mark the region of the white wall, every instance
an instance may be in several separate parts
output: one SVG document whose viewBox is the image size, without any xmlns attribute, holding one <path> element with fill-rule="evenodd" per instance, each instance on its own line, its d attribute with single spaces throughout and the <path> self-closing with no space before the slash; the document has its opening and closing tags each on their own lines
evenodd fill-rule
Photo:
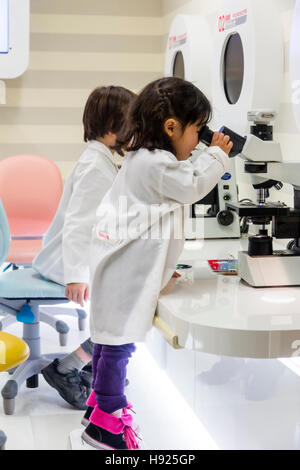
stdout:
<svg viewBox="0 0 300 470">
<path fill-rule="evenodd" d="M 296 122 L 293 115 L 289 71 L 289 44 L 291 24 L 293 11 L 295 4 L 295 0 L 273 0 L 275 8 L 279 9 L 283 27 L 285 47 L 285 69 L 284 82 L 281 97 L 281 105 L 279 115 L 275 127 L 275 139 L 281 143 L 285 161 L 289 160 L 300 161 L 300 131 L 297 129 Z M 165 47 L 170 26 L 172 21 L 176 15 L 180 13 L 189 14 L 200 14 L 207 18 L 211 27 L 214 28 L 218 12 L 222 4 L 222 0 L 163 0 L 163 26 Z M 256 194 L 253 188 L 248 182 L 248 178 L 243 174 L 241 161 L 237 163 L 238 171 L 238 181 L 240 198 L 249 197 L 255 198 Z M 281 200 L 293 206 L 293 192 L 290 186 L 284 184 L 284 188 L 279 192 L 272 189 L 270 200 L 276 201 Z M 262 9 L 264 2 L 262 1 Z"/>
</svg>

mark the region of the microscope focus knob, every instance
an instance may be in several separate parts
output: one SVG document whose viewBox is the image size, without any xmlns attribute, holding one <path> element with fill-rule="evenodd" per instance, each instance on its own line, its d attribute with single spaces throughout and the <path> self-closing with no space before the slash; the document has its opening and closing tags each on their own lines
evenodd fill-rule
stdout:
<svg viewBox="0 0 300 470">
<path fill-rule="evenodd" d="M 223 211 L 219 212 L 217 219 L 219 224 L 225 226 L 230 226 L 234 221 L 234 216 L 232 212 L 228 210 Z"/>
</svg>

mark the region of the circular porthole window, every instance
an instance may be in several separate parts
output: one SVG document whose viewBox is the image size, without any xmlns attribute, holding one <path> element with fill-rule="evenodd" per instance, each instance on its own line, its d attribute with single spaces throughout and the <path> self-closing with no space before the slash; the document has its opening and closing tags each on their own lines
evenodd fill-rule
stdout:
<svg viewBox="0 0 300 470">
<path fill-rule="evenodd" d="M 233 33 L 229 38 L 226 45 L 224 53 L 223 64 L 223 81 L 225 94 L 228 101 L 232 105 L 236 104 L 240 97 L 243 85 L 244 75 L 244 53 L 243 46 L 240 35 L 237 33 Z"/>
<path fill-rule="evenodd" d="M 185 79 L 185 70 L 184 59 L 183 55 L 181 51 L 178 51 L 176 54 L 174 61 L 173 70 L 173 76 L 179 78 Z"/>
</svg>

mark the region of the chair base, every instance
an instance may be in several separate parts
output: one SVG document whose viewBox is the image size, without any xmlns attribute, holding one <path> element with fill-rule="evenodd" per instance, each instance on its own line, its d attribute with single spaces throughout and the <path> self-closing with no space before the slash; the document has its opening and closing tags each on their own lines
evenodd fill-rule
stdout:
<svg viewBox="0 0 300 470">
<path fill-rule="evenodd" d="M 83 309 L 74 309 L 59 307 L 52 307 L 40 306 L 40 321 L 44 322 L 56 330 L 59 334 L 59 340 L 60 346 L 65 346 L 67 339 L 67 334 L 69 331 L 69 327 L 65 322 L 56 320 L 54 315 L 65 315 L 77 317 L 78 321 L 78 327 L 79 331 L 85 331 L 87 314 Z M 17 321 L 14 315 L 7 314 L 0 321 L 0 331 L 4 331 L 9 326 Z"/>
<path fill-rule="evenodd" d="M 0 430 L 0 451 L 3 450 L 5 450 L 5 445 L 7 440 L 6 436 L 3 431 Z"/>
<path fill-rule="evenodd" d="M 41 355 L 40 324 L 40 315 L 39 311 L 41 300 L 35 300 L 31 299 L 29 303 L 35 318 L 35 322 L 29 324 L 23 323 L 23 340 L 28 344 L 30 351 L 30 355 L 27 361 L 17 367 L 13 372 L 10 378 L 2 390 L 3 403 L 5 414 L 10 415 L 14 413 L 15 407 L 15 399 L 19 391 L 22 384 L 26 381 L 29 388 L 36 388 L 38 385 L 38 374 L 51 362 L 56 358 L 60 359 L 66 355 L 61 353 L 57 354 Z M 22 299 L 17 300 L 9 299 L 1 299 L 0 307 L 8 313 L 15 316 L 28 301 Z M 64 322 L 56 321 L 55 326 L 63 340 L 61 343 L 66 339 L 66 331 Z M 43 305 L 53 305 L 54 300 L 43 300 Z"/>
<path fill-rule="evenodd" d="M 47 314 L 41 313 L 40 316 L 40 321 L 44 322 L 55 329 L 59 334 L 59 342 L 60 346 L 66 346 L 68 337 L 69 327 L 66 323 L 60 320 L 58 322 L 54 317 Z M 0 331 L 2 331 L 12 324 L 17 322 L 14 316 L 8 314 L 0 323 Z"/>
<path fill-rule="evenodd" d="M 54 316 L 57 315 L 64 315 L 76 317 L 78 320 L 78 327 L 79 331 L 84 331 L 86 326 L 86 320 L 87 316 L 86 312 L 82 309 L 78 308 L 56 307 L 47 307 L 44 306 L 40 307 L 40 313 L 44 315 Z M 47 321 L 41 317 L 41 321 L 48 323 L 48 321 Z"/>
</svg>

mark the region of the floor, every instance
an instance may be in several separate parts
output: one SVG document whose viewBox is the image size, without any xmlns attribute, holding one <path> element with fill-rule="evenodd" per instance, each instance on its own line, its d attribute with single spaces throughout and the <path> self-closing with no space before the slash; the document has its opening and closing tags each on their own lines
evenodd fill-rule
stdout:
<svg viewBox="0 0 300 470">
<path fill-rule="evenodd" d="M 232 449 L 300 449 L 300 358 L 285 361 L 269 360 L 241 360 L 211 357 L 207 355 L 197 356 L 198 372 L 194 393 L 194 405 L 193 410 L 187 402 L 188 391 L 192 386 L 188 385 L 189 375 L 182 379 L 182 384 L 176 388 L 143 344 L 139 344 L 128 368 L 128 376 L 130 383 L 126 390 L 127 398 L 133 403 L 136 412 L 135 423 L 139 425 L 143 436 L 144 448 L 161 450 Z M 73 409 L 60 398 L 56 391 L 49 387 L 41 375 L 39 389 L 27 389 L 23 386 L 16 401 L 16 410 L 13 416 L 4 415 L 0 396 L 0 429 L 4 430 L 8 437 L 7 449 L 14 450 L 32 449 L 43 450 L 67 450 L 69 433 L 81 427 L 80 421 L 83 413 Z M 58 337 L 56 332 L 46 325 L 41 324 L 42 351 L 48 353 L 73 351 L 86 337 L 87 333 L 78 331 L 76 319 L 71 317 L 60 317 L 68 322 L 70 329 L 68 345 L 64 347 L 58 346 Z M 173 366 L 180 367 L 191 363 L 189 352 L 183 349 Z M 23 327 L 19 324 L 13 324 L 6 331 L 21 336 Z M 9 377 L 7 373 L 1 373 L 0 378 L 0 390 Z"/>
<path fill-rule="evenodd" d="M 135 423 L 141 427 L 145 449 L 216 449 L 215 444 L 206 430 L 163 371 L 161 371 L 144 345 L 139 344 L 128 368 L 128 377 L 130 381 L 126 394 L 129 400 L 133 403 L 136 412 Z M 30 449 L 45 450 L 60 450 L 67 449 L 69 433 L 81 427 L 80 421 L 83 413 L 73 409 L 61 399 L 57 392 L 48 385 L 40 375 L 39 389 L 28 389 L 23 386 L 17 399 L 15 414 L 11 416 L 4 415 L 0 396 L 0 427 L 6 434 L 8 438 L 6 448 L 10 450 L 26 450 Z M 42 353 L 67 352 L 74 350 L 88 335 L 84 332 L 78 332 L 76 319 L 71 317 L 56 317 L 66 320 L 70 327 L 69 339 L 66 347 L 59 347 L 57 333 L 48 326 L 41 324 Z M 13 324 L 6 331 L 18 336 L 22 336 L 22 326 L 18 324 Z M 0 390 L 9 377 L 8 373 L 1 373 L 0 378 Z M 181 411 L 180 416 L 177 412 L 179 407 Z"/>
<path fill-rule="evenodd" d="M 213 441 L 215 446 L 220 449 L 247 450 L 280 450 L 300 449 L 300 357 L 279 360 L 275 359 L 250 359 L 223 357 L 187 349 L 174 350 L 165 342 L 160 341 L 158 333 L 152 329 L 151 336 L 151 351 L 164 369 L 172 379 L 178 389 L 192 407 L 202 425 Z"/>
<path fill-rule="evenodd" d="M 297 373 L 291 370 L 291 359 L 285 360 L 288 367 L 279 360 L 263 360 L 219 358 L 219 362 L 207 373 L 200 373 L 197 378 L 197 392 L 196 413 L 202 423 L 210 434 L 217 446 L 222 449 L 245 450 L 300 450 L 300 397 L 299 358 L 293 359 L 297 365 L 298 369 Z"/>
</svg>

